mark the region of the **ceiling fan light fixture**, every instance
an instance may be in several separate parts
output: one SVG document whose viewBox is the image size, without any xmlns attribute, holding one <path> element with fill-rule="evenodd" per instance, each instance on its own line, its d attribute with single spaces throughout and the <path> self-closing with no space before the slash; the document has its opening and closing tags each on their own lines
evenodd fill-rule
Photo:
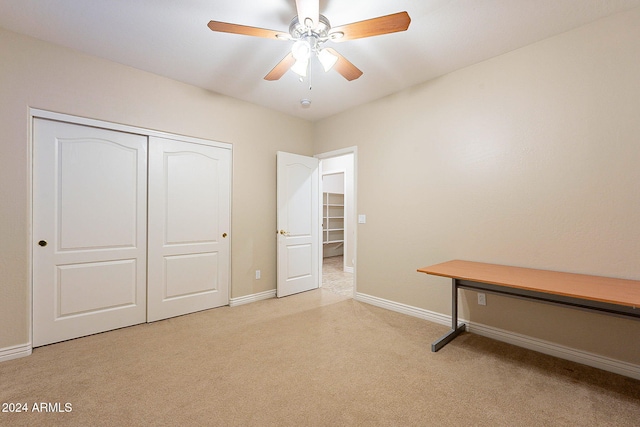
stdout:
<svg viewBox="0 0 640 427">
<path fill-rule="evenodd" d="M 295 73 L 302 77 L 306 77 L 309 60 L 307 59 L 298 59 L 293 65 L 290 69 Z"/>
<path fill-rule="evenodd" d="M 321 49 L 318 54 L 318 59 L 322 66 L 325 72 L 331 70 L 338 60 L 338 57 L 330 52 L 326 49 Z"/>
<path fill-rule="evenodd" d="M 293 57 L 298 61 L 308 61 L 311 55 L 311 47 L 308 41 L 304 40 L 298 40 L 293 44 L 292 51 Z"/>
</svg>

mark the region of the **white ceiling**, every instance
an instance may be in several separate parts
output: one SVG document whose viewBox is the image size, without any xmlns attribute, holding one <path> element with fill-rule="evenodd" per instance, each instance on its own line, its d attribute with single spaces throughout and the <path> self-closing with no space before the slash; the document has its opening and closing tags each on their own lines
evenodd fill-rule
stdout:
<svg viewBox="0 0 640 427">
<path fill-rule="evenodd" d="M 320 11 L 336 26 L 407 10 L 412 20 L 408 31 L 339 43 L 328 43 L 364 72 L 363 76 L 351 83 L 334 71 L 325 73 L 318 67 L 313 70 L 312 90 L 289 71 L 279 81 L 271 82 L 262 79 L 289 51 L 291 42 L 213 32 L 206 27 L 209 19 L 284 31 L 296 13 L 295 0 L 0 0 L 0 27 L 74 49 L 310 120 L 317 120 L 436 77 L 569 30 L 609 15 L 640 6 L 639 0 L 320 0 Z M 300 105 L 301 98 L 312 99 L 311 108 L 303 109 Z"/>
</svg>

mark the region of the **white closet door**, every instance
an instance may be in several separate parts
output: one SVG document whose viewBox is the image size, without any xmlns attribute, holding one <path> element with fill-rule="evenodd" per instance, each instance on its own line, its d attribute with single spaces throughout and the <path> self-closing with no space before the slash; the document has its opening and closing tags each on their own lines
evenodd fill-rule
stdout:
<svg viewBox="0 0 640 427">
<path fill-rule="evenodd" d="M 33 345 L 37 346 L 144 322 L 146 318 L 146 209 L 147 138 L 143 136 L 41 119 L 34 119 L 33 142 Z"/>
<path fill-rule="evenodd" d="M 149 142 L 148 289 L 148 322 L 229 304 L 230 239 L 230 194 L 231 150 L 212 146 L 156 137 L 151 137 Z"/>
</svg>

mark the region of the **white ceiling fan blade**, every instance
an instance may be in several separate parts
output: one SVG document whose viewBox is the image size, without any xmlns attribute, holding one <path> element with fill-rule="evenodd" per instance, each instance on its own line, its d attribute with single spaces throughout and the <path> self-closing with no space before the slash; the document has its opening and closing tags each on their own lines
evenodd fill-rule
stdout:
<svg viewBox="0 0 640 427">
<path fill-rule="evenodd" d="M 298 19 L 299 22 L 306 26 L 310 26 L 311 28 L 315 28 L 319 22 L 319 0 L 296 0 L 296 4 Z M 311 19 L 311 23 L 307 23 L 307 19 Z"/>
</svg>

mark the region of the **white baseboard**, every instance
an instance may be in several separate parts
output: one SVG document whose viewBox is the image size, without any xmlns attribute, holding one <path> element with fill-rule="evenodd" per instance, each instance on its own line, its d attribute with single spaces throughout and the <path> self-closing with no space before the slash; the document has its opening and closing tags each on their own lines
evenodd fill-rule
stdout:
<svg viewBox="0 0 640 427">
<path fill-rule="evenodd" d="M 393 311 L 431 321 L 435 323 L 451 326 L 451 316 L 447 316 L 442 314 L 419 308 L 407 305 L 357 292 L 354 296 L 355 300 Z"/>
<path fill-rule="evenodd" d="M 0 349 L 0 362 L 2 362 L 27 356 L 32 355 L 32 347 L 30 343 L 14 346 Z"/>
<path fill-rule="evenodd" d="M 352 273 L 353 275 L 354 271 L 354 267 L 350 267 L 346 266 L 348 267 L 344 267 L 344 271 L 348 273 Z"/>
<path fill-rule="evenodd" d="M 468 321 L 464 319 L 458 319 L 467 325 L 465 329 L 469 332 L 549 355 L 600 369 L 640 380 L 640 365 L 632 364 L 550 342 L 485 325 Z M 356 293 L 353 299 L 393 311 L 424 319 L 436 323 L 451 326 L 451 316 L 442 314 L 419 308 L 360 293 Z"/>
<path fill-rule="evenodd" d="M 271 290 L 236 298 L 231 298 L 229 302 L 229 306 L 232 307 L 240 305 L 246 304 L 276 297 L 276 289 Z"/>
</svg>

